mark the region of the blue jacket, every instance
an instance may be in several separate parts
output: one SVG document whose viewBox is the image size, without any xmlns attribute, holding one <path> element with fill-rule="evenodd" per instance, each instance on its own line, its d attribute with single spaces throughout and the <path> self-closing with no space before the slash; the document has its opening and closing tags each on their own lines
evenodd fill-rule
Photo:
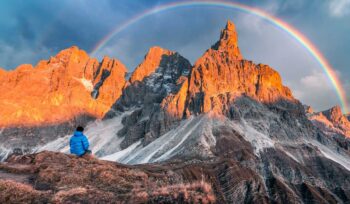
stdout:
<svg viewBox="0 0 350 204">
<path fill-rule="evenodd" d="M 89 143 L 87 137 L 81 132 L 75 131 L 73 136 L 70 139 L 70 151 L 71 153 L 76 155 L 79 156 L 83 155 L 88 149 L 89 147 Z"/>
</svg>

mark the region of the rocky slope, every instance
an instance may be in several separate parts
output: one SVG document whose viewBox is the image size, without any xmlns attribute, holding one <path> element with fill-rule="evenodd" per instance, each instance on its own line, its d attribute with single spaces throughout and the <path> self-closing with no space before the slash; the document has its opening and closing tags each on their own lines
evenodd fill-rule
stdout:
<svg viewBox="0 0 350 204">
<path fill-rule="evenodd" d="M 329 131 L 318 126 L 312 118 L 312 110 L 303 106 L 283 84 L 280 75 L 268 65 L 256 64 L 243 58 L 239 50 L 237 36 L 233 23 L 229 22 L 222 31 L 219 40 L 198 59 L 193 66 L 178 53 L 157 47 L 151 48 L 142 63 L 137 67 L 123 87 L 120 96 L 113 104 L 102 120 L 97 120 L 88 124 L 85 132 L 91 143 L 91 149 L 95 155 L 105 160 L 117 161 L 126 164 L 139 164 L 131 168 L 163 175 L 165 179 L 160 182 L 172 188 L 172 193 L 178 191 L 168 179 L 174 178 L 186 181 L 186 185 L 192 182 L 197 183 L 199 179 L 210 186 L 208 193 L 213 192 L 214 198 L 209 202 L 226 203 L 350 203 L 349 177 L 350 173 L 350 140 L 341 134 L 329 134 Z M 68 166 L 69 161 L 74 160 L 73 168 L 77 163 L 87 167 L 90 161 L 80 160 L 68 155 L 45 153 L 10 159 L 7 165 L 20 165 L 28 156 L 34 164 L 38 155 L 48 155 L 52 160 L 43 166 L 52 166 L 56 160 L 63 160 L 63 167 Z M 36 151 L 48 150 L 68 153 L 69 136 L 59 138 L 39 147 Z M 344 132 L 348 121 L 336 108 L 321 114 L 340 130 Z M 105 188 L 103 183 L 95 179 L 93 183 L 89 183 L 96 192 L 102 192 L 116 187 L 112 184 Z M 145 180 L 138 178 L 143 184 L 152 183 L 154 178 L 148 176 Z M 84 184 L 74 184 L 84 189 L 78 192 L 90 192 Z M 100 164 L 116 165 L 110 162 L 91 160 Z M 176 202 L 177 197 L 167 194 L 169 199 Z M 56 195 L 50 193 L 46 199 L 53 199 Z M 149 199 L 155 195 L 142 192 Z M 40 166 L 43 161 L 39 159 L 35 166 Z M 131 192 L 136 187 L 132 185 L 127 192 Z M 117 196 L 111 189 L 109 196 Z M 66 179 L 60 178 L 64 187 Z M 129 175 L 132 179 L 136 175 Z"/>
<path fill-rule="evenodd" d="M 132 74 L 125 88 L 121 97 L 114 105 L 112 110 L 122 111 L 121 112 L 132 109 L 137 109 L 122 121 L 124 126 L 118 133 L 118 135 L 125 138 L 121 145 L 123 149 L 127 147 L 138 140 L 143 139 L 143 144 L 147 144 L 166 132 L 177 124 L 172 124 L 174 121 L 167 117 L 166 113 L 161 108 L 161 103 L 165 98 L 178 92 L 182 85 L 187 82 L 191 66 L 190 62 L 179 54 L 159 47 L 152 47 L 146 55 L 144 60 L 135 70 Z M 106 117 L 111 117 L 109 113 Z"/>
</svg>

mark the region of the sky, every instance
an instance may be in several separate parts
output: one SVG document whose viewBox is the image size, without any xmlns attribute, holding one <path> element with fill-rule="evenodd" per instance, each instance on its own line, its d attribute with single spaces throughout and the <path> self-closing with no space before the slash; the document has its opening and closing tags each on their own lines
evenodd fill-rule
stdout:
<svg viewBox="0 0 350 204">
<path fill-rule="evenodd" d="M 239 45 L 244 58 L 259 63 L 268 64 L 280 73 L 284 84 L 290 87 L 295 97 L 319 111 L 327 109 L 335 105 L 341 104 L 330 81 L 316 61 L 301 45 L 285 32 L 269 23 L 253 15 L 233 9 L 211 6 L 192 6 L 156 13 L 141 20 L 126 28 L 116 35 L 102 48 L 92 56 L 100 59 L 105 55 L 116 58 L 123 62 L 131 72 L 140 63 L 150 47 L 157 46 L 176 51 L 193 63 L 212 45 L 218 40 L 220 31 L 229 19 L 235 23 L 239 39 Z M 55 55 L 61 50 L 75 45 L 89 53 L 91 52 L 98 42 L 114 29 L 133 17 L 149 9 L 168 3 L 175 2 L 171 0 L 73 0 L 34 0 L 30 1 L 20 0 L 2 0 L 0 4 L 0 67 L 8 70 L 15 69 L 18 65 L 26 63 L 35 65 L 39 60 L 48 58 Z M 231 2 L 237 2 L 261 9 L 281 19 L 296 28 L 313 42 L 333 67 L 341 81 L 350 102 L 350 66 L 348 60 L 350 52 L 350 0 L 237 0 Z"/>
</svg>

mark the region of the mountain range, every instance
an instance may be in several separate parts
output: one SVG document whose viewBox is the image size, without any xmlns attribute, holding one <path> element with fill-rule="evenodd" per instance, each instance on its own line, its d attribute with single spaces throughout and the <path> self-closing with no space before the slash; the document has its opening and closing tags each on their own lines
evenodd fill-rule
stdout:
<svg viewBox="0 0 350 204">
<path fill-rule="evenodd" d="M 301 103 L 283 83 L 279 73 L 268 65 L 260 64 L 244 59 L 238 45 L 238 36 L 234 24 L 228 21 L 217 42 L 207 50 L 193 65 L 179 53 L 158 47 L 150 48 L 143 61 L 130 74 L 119 60 L 106 57 L 100 62 L 77 47 L 71 47 L 46 60 L 40 61 L 36 66 L 22 65 L 11 71 L 0 70 L 0 128 L 0 159 L 8 162 L 0 164 L 0 188 L 9 189 L 14 188 L 23 193 L 29 187 L 34 195 L 30 198 L 38 201 L 38 197 L 44 197 L 44 201 L 66 202 L 74 200 L 76 195 L 92 193 L 95 200 L 102 195 L 123 202 L 135 192 L 139 193 L 133 202 L 206 203 L 350 203 L 350 117 L 342 113 L 340 107 L 336 106 L 321 112 L 314 112 L 311 107 Z M 77 125 L 85 125 L 93 154 L 102 160 L 80 161 L 75 157 L 62 154 L 69 153 L 69 136 Z M 66 175 L 72 174 L 74 168 L 85 167 L 109 169 L 106 174 L 111 179 L 134 179 L 140 186 L 124 181 L 129 187 L 121 189 L 103 181 L 103 174 L 95 172 L 96 176 L 84 184 L 75 179 L 69 180 Z M 17 178 L 31 173 L 34 181 L 17 180 L 1 184 L 1 174 Z M 75 176 L 82 180 L 88 179 L 89 171 Z M 131 168 L 134 172 L 127 175 L 125 168 Z M 49 169 L 60 173 L 51 176 Z M 171 191 L 179 191 L 181 195 L 173 195 Z M 119 195 L 124 189 L 125 197 Z M 161 182 L 153 185 L 158 178 Z M 152 193 L 146 190 L 151 187 Z M 167 192 L 159 193 L 162 189 Z"/>
</svg>

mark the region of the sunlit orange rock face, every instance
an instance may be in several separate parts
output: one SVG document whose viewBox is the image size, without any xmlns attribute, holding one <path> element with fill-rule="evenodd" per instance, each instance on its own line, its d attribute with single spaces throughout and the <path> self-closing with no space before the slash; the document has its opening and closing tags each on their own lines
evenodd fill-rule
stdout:
<svg viewBox="0 0 350 204">
<path fill-rule="evenodd" d="M 239 97 L 246 96 L 263 103 L 274 103 L 280 100 L 286 100 L 295 101 L 289 88 L 283 86 L 281 78 L 277 72 L 267 65 L 259 64 L 257 65 L 250 61 L 243 60 L 239 50 L 235 28 L 232 22 L 228 21 L 226 27 L 221 33 L 220 40 L 203 54 L 197 61 L 192 69 L 189 81 L 185 83 L 176 96 L 171 96 L 172 100 L 168 100 L 162 104 L 168 111 L 172 115 L 178 117 L 183 113 L 186 115 L 196 113 L 194 114 L 212 111 L 218 113 L 227 113 L 230 103 Z"/>
<path fill-rule="evenodd" d="M 0 78 L 6 74 L 6 71 L 2 68 L 0 66 Z"/>
<path fill-rule="evenodd" d="M 90 58 L 86 52 L 75 47 L 64 50 L 48 60 L 40 61 L 34 68 L 30 65 L 21 65 L 14 70 L 6 72 L 0 70 L 0 126 L 15 126 L 22 125 L 27 126 L 49 124 L 54 124 L 69 120 L 82 114 L 101 119 L 111 106 L 120 97 L 125 81 L 126 67 L 117 60 L 105 57 L 100 64 L 95 58 Z"/>
<path fill-rule="evenodd" d="M 237 33 L 235 29 L 235 25 L 230 21 L 228 21 L 225 28 L 221 31 L 220 40 L 215 43 L 212 47 L 213 50 L 217 50 L 221 55 L 222 57 L 227 58 L 238 60 L 240 60 L 243 58 L 240 52 L 240 50 L 238 46 L 238 37 Z"/>
<path fill-rule="evenodd" d="M 149 76 L 150 75 L 155 72 L 156 69 L 160 66 L 161 62 L 163 56 L 168 56 L 173 55 L 176 53 L 156 46 L 151 48 L 150 47 L 149 51 L 145 57 L 144 61 L 138 66 L 132 74 L 130 78 L 130 82 L 132 83 L 136 81 L 143 81 L 144 78 Z"/>
</svg>

